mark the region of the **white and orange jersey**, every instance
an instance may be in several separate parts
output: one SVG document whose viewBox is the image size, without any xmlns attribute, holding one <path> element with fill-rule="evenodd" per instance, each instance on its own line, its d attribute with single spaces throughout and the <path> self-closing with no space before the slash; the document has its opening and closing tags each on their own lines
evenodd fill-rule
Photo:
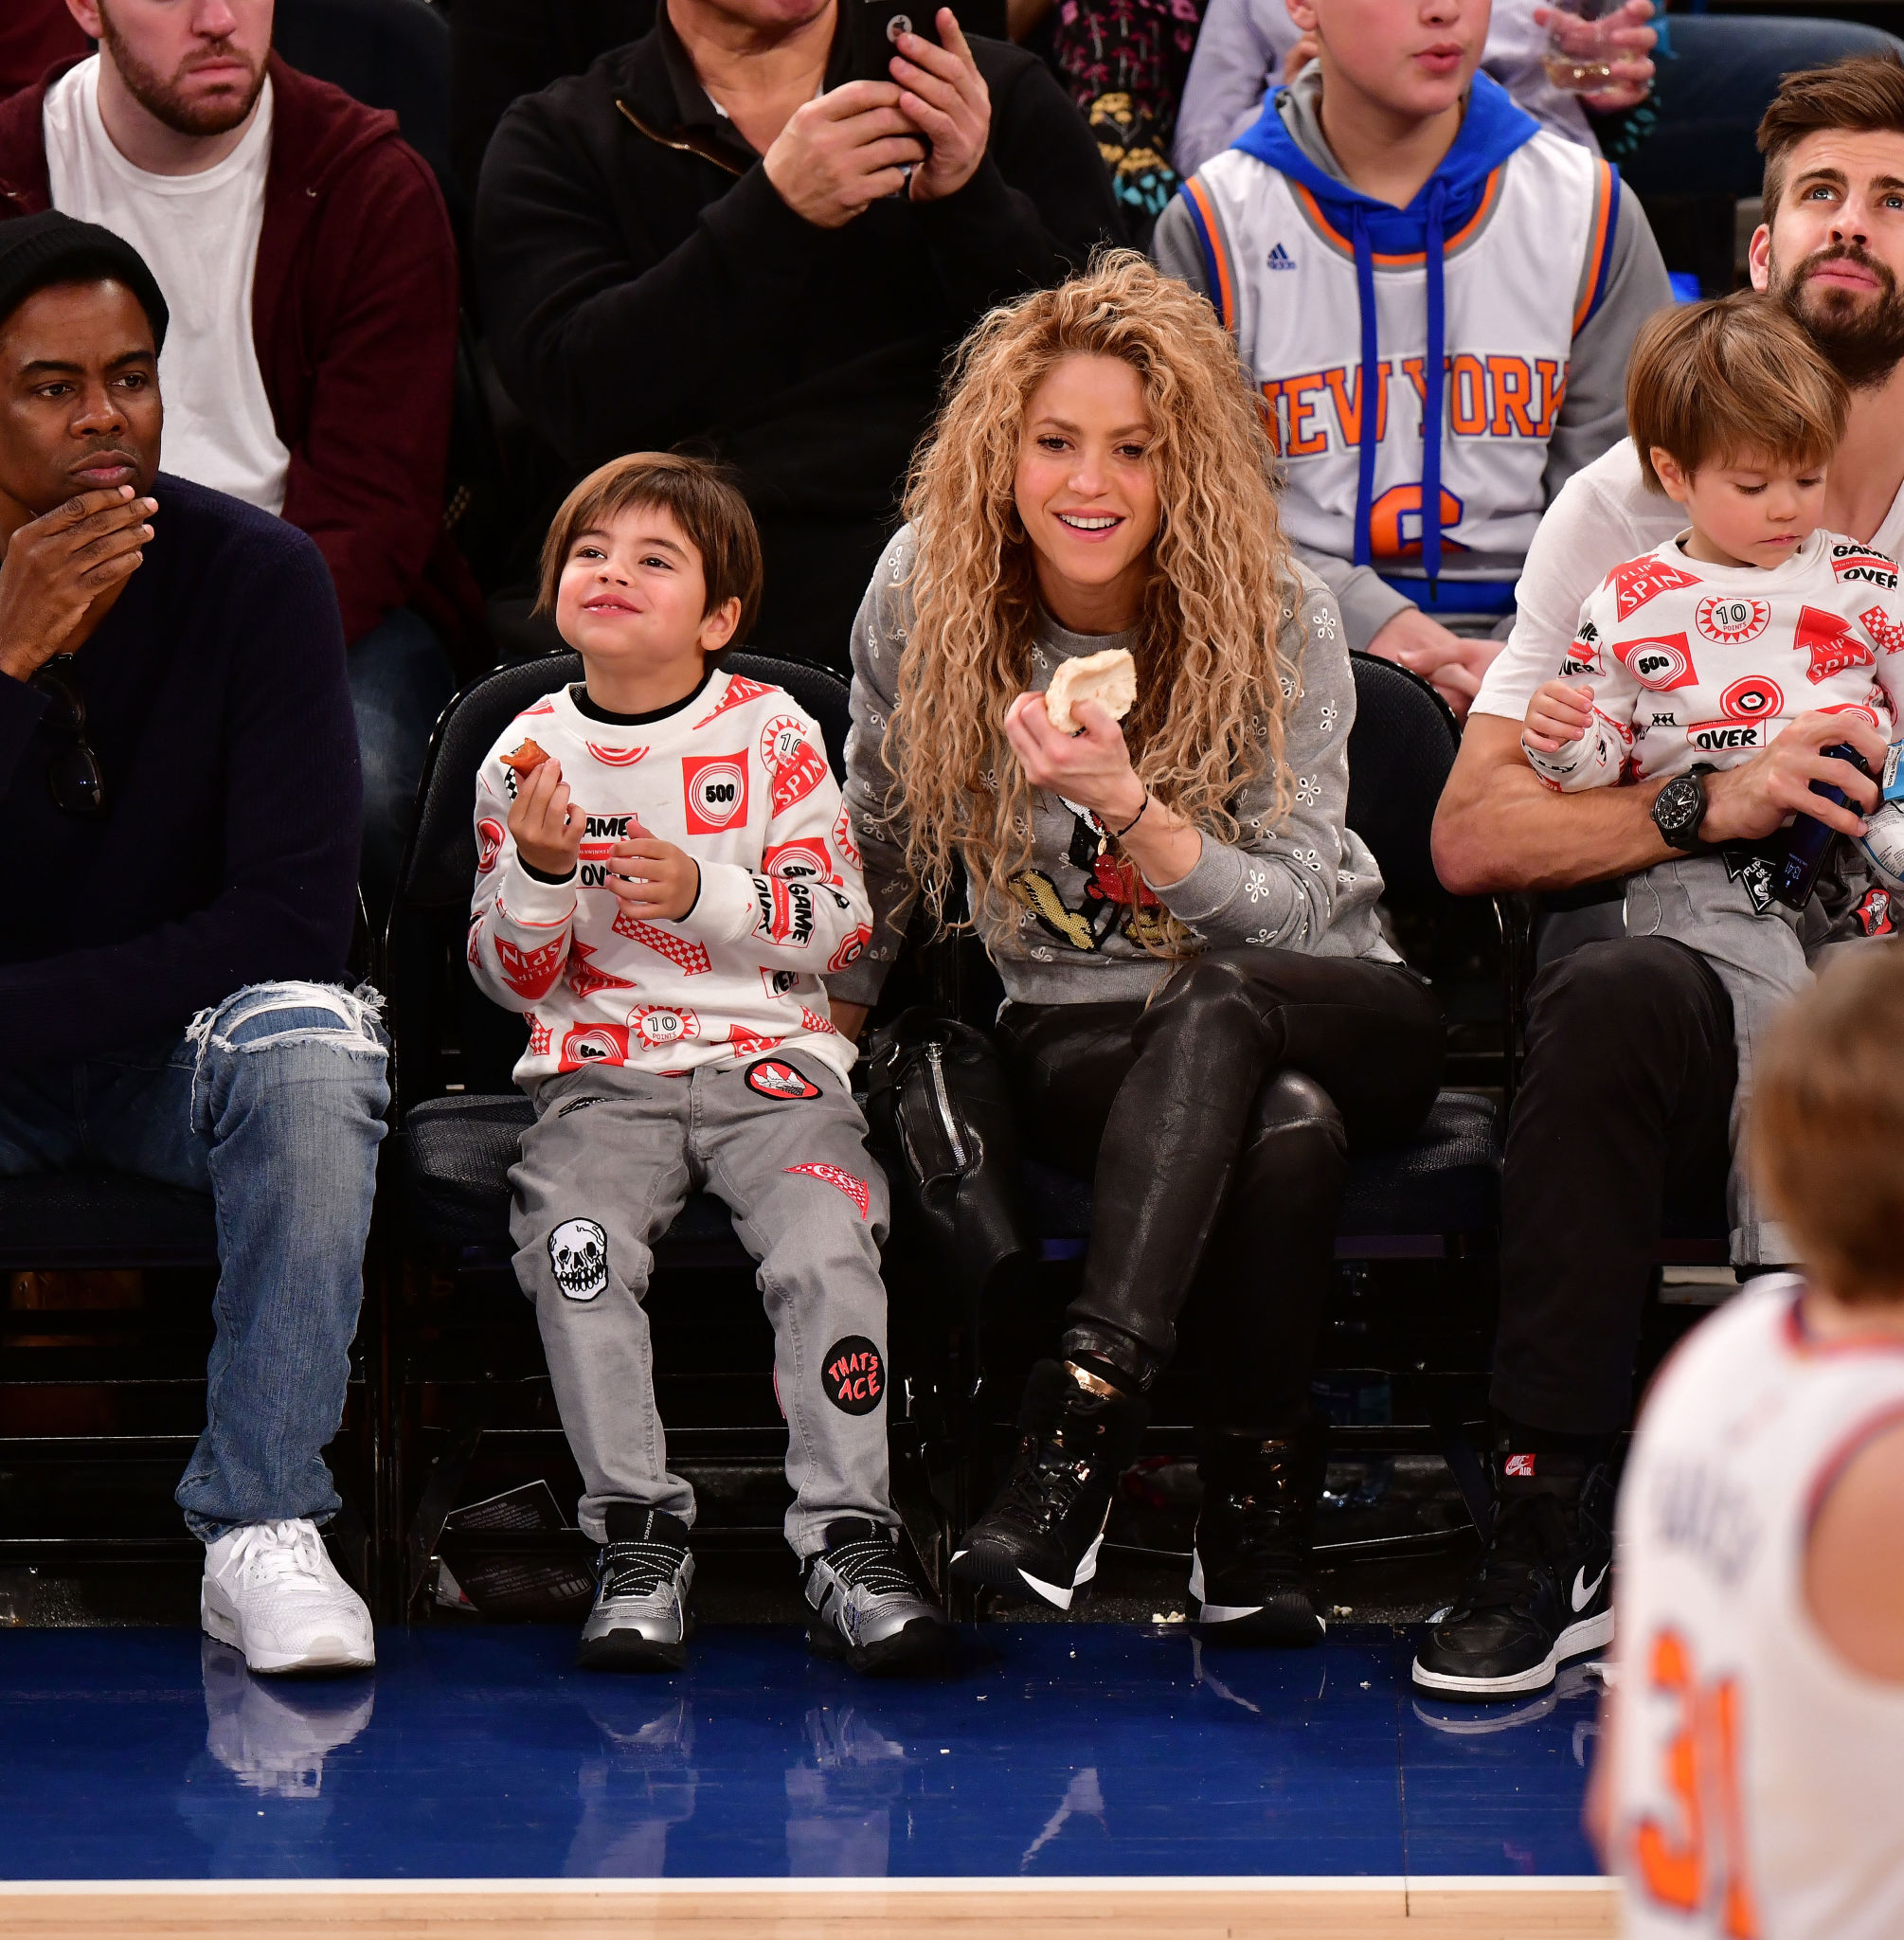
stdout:
<svg viewBox="0 0 1904 1940">
<path fill-rule="evenodd" d="M 1545 507 L 1549 443 L 1562 406 L 1575 337 L 1604 295 L 1618 187 L 1609 166 L 1556 135 L 1537 132 L 1491 171 L 1473 215 L 1446 239 L 1441 287 L 1431 294 L 1427 254 L 1374 254 L 1369 270 L 1374 318 L 1364 320 L 1356 250 L 1309 187 L 1238 144 L 1207 161 L 1184 188 L 1212 297 L 1262 396 L 1287 481 L 1281 519 L 1295 545 L 1341 560 L 1356 557 L 1358 507 L 1366 517 L 1371 562 L 1384 573 L 1423 571 L 1425 370 L 1430 356 L 1444 360 L 1439 499 L 1443 572 L 1451 583 L 1514 581 Z M 1374 434 L 1372 476 L 1362 476 L 1365 323 L 1372 325 Z"/>
<path fill-rule="evenodd" d="M 1681 774 L 1699 763 L 1721 769 L 1751 758 L 1803 712 L 1858 712 L 1890 740 L 1904 713 L 1904 602 L 1898 595 L 1898 567 L 1891 556 L 1821 529 L 1775 567 L 1726 566 L 1687 558 L 1678 538 L 1613 567 L 1583 604 L 1575 638 L 1549 676 L 1591 692 L 1594 711 L 1582 737 L 1550 754 L 1522 743 L 1531 765 L 1563 793 Z"/>
<path fill-rule="evenodd" d="M 513 1075 L 521 1083 L 600 1063 L 670 1073 L 718 1061 L 763 1058 L 781 1046 L 813 1051 L 845 1075 L 856 1052 L 830 1023 L 822 974 L 842 969 L 866 946 L 871 919 L 858 859 L 819 728 L 783 690 L 716 670 L 690 699 L 657 715 L 609 724 L 584 715 L 568 688 L 548 695 L 513 721 L 480 766 L 475 808 L 478 860 L 467 951 L 472 973 L 488 997 L 528 1017 L 530 1042 Z M 558 762 L 584 826 L 578 871 L 558 884 L 530 874 L 507 828 L 518 776 L 501 758 L 528 739 Z M 680 846 L 699 862 L 702 888 L 693 907 L 677 922 L 652 922 L 628 913 L 608 885 L 607 862 L 617 841 L 642 833 Z"/>
<path fill-rule="evenodd" d="M 1876 1433 L 1904 1419 L 1904 1341 L 1879 1336 L 1821 1343 L 1806 1335 L 1798 1281 L 1778 1275 L 1756 1281 L 1697 1330 L 1667 1365 L 1646 1405 L 1621 1492 L 1617 1532 L 1618 1721 L 1611 1756 L 1612 1861 L 1627 1884 L 1627 1933 L 1641 1940 L 1895 1940 L 1904 1933 L 1904 1687 L 1872 1680 L 1845 1664 L 1820 1635 L 1804 1602 L 1805 1553 L 1813 1517 L 1845 1463 Z"/>
</svg>

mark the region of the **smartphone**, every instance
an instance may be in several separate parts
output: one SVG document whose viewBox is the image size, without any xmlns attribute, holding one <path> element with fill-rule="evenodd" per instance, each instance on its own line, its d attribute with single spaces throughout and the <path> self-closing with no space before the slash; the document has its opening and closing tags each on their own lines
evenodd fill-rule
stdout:
<svg viewBox="0 0 1904 1940">
<path fill-rule="evenodd" d="M 901 34 L 910 32 L 936 45 L 941 44 L 935 18 L 943 0 L 844 0 L 851 10 L 851 80 L 890 81 L 889 62 L 897 55 L 896 41 Z"/>
<path fill-rule="evenodd" d="M 1796 817 L 1787 833 L 1786 851 L 1771 890 L 1777 901 L 1793 909 L 1803 909 L 1814 893 L 1817 878 L 1838 833 L 1808 814 Z M 1849 744 L 1837 744 L 1821 750 L 1825 757 L 1842 760 L 1868 776 L 1870 768 Z M 1846 800 L 1844 792 L 1823 781 L 1813 781 L 1811 791 L 1842 807 Z"/>
</svg>

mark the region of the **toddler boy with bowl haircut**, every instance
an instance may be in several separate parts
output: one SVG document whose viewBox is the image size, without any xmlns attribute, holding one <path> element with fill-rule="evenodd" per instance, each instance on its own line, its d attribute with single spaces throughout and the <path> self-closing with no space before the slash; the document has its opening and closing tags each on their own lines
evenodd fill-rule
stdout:
<svg viewBox="0 0 1904 1940">
<path fill-rule="evenodd" d="M 1555 677 L 1537 690 L 1526 712 L 1522 746 L 1536 772 L 1563 792 L 1670 777 L 1652 812 L 1663 838 L 1682 853 L 1627 879 L 1626 933 L 1676 939 L 1708 960 L 1732 999 L 1737 1060 L 1729 1207 L 1733 1262 L 1774 1264 L 1794 1259 L 1785 1230 L 1764 1212 L 1736 1151 L 1758 1036 L 1781 1001 L 1809 980 L 1808 953 L 1832 938 L 1817 905 L 1791 910 L 1771 896 L 1784 837 L 1715 851 L 1698 840 L 1702 774 L 1748 760 L 1802 714 L 1859 712 L 1891 737 L 1904 683 L 1904 611 L 1893 559 L 1821 528 L 1826 465 L 1845 428 L 1850 394 L 1802 327 L 1767 297 L 1747 293 L 1657 314 L 1637 340 L 1627 379 L 1627 414 L 1646 483 L 1686 508 L 1689 529 L 1650 552 L 1615 566 L 1582 607 L 1578 631 Z M 1852 780 L 1847 764 L 1825 761 L 1826 779 Z M 1870 899 L 1866 928 L 1890 926 Z"/>
<path fill-rule="evenodd" d="M 679 1668 L 691 1629 L 692 1491 L 667 1470 L 644 1306 L 656 1239 L 697 1189 L 724 1199 L 750 1253 L 777 1339 L 775 1386 L 789 1427 L 787 1537 L 801 1560 L 812 1647 L 866 1670 L 906 1669 L 937 1657 L 946 1627 L 898 1546 L 888 1477 L 884 1292 L 878 1272 L 888 1197 L 845 1077 L 855 1052 L 829 1023 L 819 972 L 844 967 L 870 934 L 861 871 L 818 728 L 784 691 L 723 671 L 715 658 L 759 610 L 761 550 L 746 504 L 717 471 L 693 458 L 641 453 L 606 464 L 577 486 L 557 514 L 543 550 L 541 598 L 586 674 L 524 710 L 481 764 L 476 808 L 479 859 L 467 956 L 479 987 L 530 1022 L 530 1044 L 514 1073 L 537 1110 L 512 1177 L 516 1272 L 536 1311 L 563 1425 L 585 1482 L 579 1520 L 602 1546 L 597 1600 L 582 1633 L 581 1662 L 604 1669 Z"/>
</svg>

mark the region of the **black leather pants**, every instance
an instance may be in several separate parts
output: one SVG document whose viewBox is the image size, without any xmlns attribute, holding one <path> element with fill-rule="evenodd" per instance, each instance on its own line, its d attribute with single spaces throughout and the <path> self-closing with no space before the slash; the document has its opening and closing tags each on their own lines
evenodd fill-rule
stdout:
<svg viewBox="0 0 1904 1940">
<path fill-rule="evenodd" d="M 1302 1410 L 1330 1279 L 1337 1214 L 1350 1149 L 1410 1137 L 1437 1094 L 1445 1034 L 1439 1001 L 1426 983 L 1400 966 L 1270 949 L 1212 950 L 1179 968 L 1150 1004 L 1007 1005 L 997 1033 L 1015 1070 L 1029 1134 L 1058 1160 L 1094 1177 L 1093 1226 L 1082 1291 L 1069 1309 L 1062 1352 L 1095 1354 L 1147 1386 L 1174 1355 L 1178 1316 L 1195 1284 L 1212 1371 L 1207 1425 L 1276 1432 Z"/>
</svg>

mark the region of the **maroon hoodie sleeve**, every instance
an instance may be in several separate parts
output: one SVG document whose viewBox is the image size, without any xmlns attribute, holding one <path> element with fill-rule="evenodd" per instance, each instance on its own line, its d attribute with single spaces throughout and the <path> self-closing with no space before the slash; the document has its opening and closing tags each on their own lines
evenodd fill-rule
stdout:
<svg viewBox="0 0 1904 1940">
<path fill-rule="evenodd" d="M 0 98 L 33 84 L 56 63 L 84 58 L 91 50 L 91 43 L 74 21 L 63 0 L 8 0 L 0 9 Z"/>
<path fill-rule="evenodd" d="M 283 516 L 314 539 L 332 571 L 348 642 L 353 644 L 417 590 L 440 528 L 458 333 L 458 277 L 454 241 L 440 193 L 425 162 L 403 142 L 389 136 L 362 147 L 320 190 L 322 207 L 307 233 L 284 299 L 256 316 L 261 366 L 280 432 L 291 453 Z"/>
</svg>

